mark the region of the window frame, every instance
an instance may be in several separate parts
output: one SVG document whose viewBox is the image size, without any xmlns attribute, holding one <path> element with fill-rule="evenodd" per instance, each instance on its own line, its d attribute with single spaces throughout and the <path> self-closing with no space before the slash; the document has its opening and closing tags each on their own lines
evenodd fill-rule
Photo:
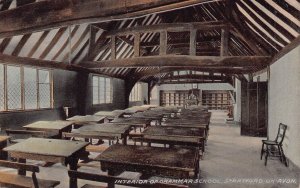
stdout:
<svg viewBox="0 0 300 188">
<path fill-rule="evenodd" d="M 113 102 L 113 78 L 100 75 L 92 74 L 92 106 L 94 106 L 106 104 L 112 104 Z M 98 102 L 96 103 L 94 103 L 94 87 L 95 89 L 94 82 L 94 78 L 97 78 L 98 86 L 98 88 L 96 88 L 98 91 Z M 109 96 L 109 101 L 107 101 L 107 82 L 107 78 L 109 81 L 110 85 L 109 89 L 109 93 L 110 97 Z M 103 83 L 100 82 L 101 79 L 103 79 Z M 100 89 L 104 88 L 104 90 L 103 91 Z M 103 94 L 103 96 L 100 95 Z"/>
<path fill-rule="evenodd" d="M 3 113 L 19 112 L 30 111 L 38 111 L 45 110 L 54 109 L 54 88 L 53 73 L 53 69 L 50 69 L 32 66 L 26 66 L 14 64 L 3 63 L 1 62 L 0 64 L 3 65 L 3 70 L 4 74 L 3 77 L 4 83 L 3 87 L 4 95 L 3 99 L 4 104 L 4 108 L 2 111 L 0 108 L 0 114 Z M 8 75 L 7 70 L 7 66 L 18 67 L 20 68 L 20 74 L 21 94 L 21 108 L 15 109 L 9 109 L 8 106 L 8 85 L 7 80 L 8 82 L 7 75 Z M 37 79 L 36 80 L 36 86 L 37 104 L 36 108 L 32 108 L 28 109 L 25 108 L 25 73 L 24 69 L 26 68 L 30 68 L 35 70 L 36 72 Z M 40 108 L 39 93 L 39 88 L 38 83 L 39 85 L 39 80 L 38 73 L 41 70 L 49 72 L 49 76 L 50 94 L 50 107 L 44 108 Z"/>
<path fill-rule="evenodd" d="M 141 82 L 137 82 L 132 89 L 129 96 L 129 101 L 132 102 L 139 102 L 143 100 L 142 97 L 142 84 Z"/>
</svg>

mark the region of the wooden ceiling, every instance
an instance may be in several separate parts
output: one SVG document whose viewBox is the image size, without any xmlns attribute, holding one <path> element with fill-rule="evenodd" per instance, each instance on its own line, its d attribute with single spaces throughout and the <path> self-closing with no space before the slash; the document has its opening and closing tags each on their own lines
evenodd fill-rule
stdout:
<svg viewBox="0 0 300 188">
<path fill-rule="evenodd" d="M 134 83 L 139 80 L 154 83 L 162 81 L 168 83 L 172 81 L 183 82 L 225 82 L 232 83 L 232 78 L 244 79 L 243 74 L 251 74 L 264 69 L 271 63 L 299 45 L 300 21 L 300 4 L 298 0 L 180 0 L 68 0 L 39 0 L 0 0 L 0 61 L 5 63 L 22 64 L 78 71 L 92 72 L 128 80 Z M 201 72 L 210 76 L 194 76 L 169 76 L 180 70 L 187 70 Z"/>
</svg>

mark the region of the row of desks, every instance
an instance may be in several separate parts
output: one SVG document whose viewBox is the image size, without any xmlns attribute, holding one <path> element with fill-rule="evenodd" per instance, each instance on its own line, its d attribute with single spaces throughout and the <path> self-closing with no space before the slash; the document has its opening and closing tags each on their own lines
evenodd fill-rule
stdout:
<svg viewBox="0 0 300 188">
<path fill-rule="evenodd" d="M 206 135 L 204 129 L 199 128 L 198 123 L 195 128 L 189 124 L 185 125 L 181 123 L 172 126 L 167 122 L 158 126 L 149 126 L 151 121 L 161 118 L 172 113 L 176 113 L 176 110 L 172 109 L 162 110 L 164 109 L 153 109 L 142 112 L 137 112 L 129 118 L 118 118 L 109 123 L 96 124 L 94 121 L 98 122 L 102 118 L 87 116 L 89 117 L 74 117 L 69 119 L 69 121 L 62 121 L 48 122 L 44 121 L 38 122 L 25 126 L 26 129 L 48 131 L 56 131 L 59 136 L 64 132 L 71 132 L 93 138 L 105 138 L 110 137 L 122 140 L 123 145 L 117 144 L 111 146 L 94 160 L 101 162 L 101 169 L 108 172 L 109 175 L 116 175 L 120 171 L 136 171 L 148 175 L 153 175 L 174 176 L 178 178 L 188 178 L 197 177 L 198 171 L 199 153 L 197 147 L 190 147 L 191 146 L 197 146 Z M 4 148 L 12 157 L 17 158 L 22 162 L 26 162 L 26 159 L 38 160 L 69 165 L 69 169 L 76 170 L 79 158 L 86 159 L 88 154 L 85 149 L 89 142 L 37 138 L 31 138 L 20 143 Z M 166 148 L 126 145 L 129 132 L 136 126 L 142 126 L 147 127 L 142 133 L 142 138 L 144 142 L 153 143 L 160 143 L 174 145 L 184 145 L 189 147 L 176 147 Z M 73 122 L 84 125 L 77 129 L 72 129 Z M 70 187 L 76 186 L 76 180 L 70 178 Z M 87 120 L 93 120 L 87 124 Z"/>
</svg>

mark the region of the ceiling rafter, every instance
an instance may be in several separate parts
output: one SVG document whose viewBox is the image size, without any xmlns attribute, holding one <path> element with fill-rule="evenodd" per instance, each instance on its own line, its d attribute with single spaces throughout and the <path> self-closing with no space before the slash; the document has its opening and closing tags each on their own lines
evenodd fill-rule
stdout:
<svg viewBox="0 0 300 188">
<path fill-rule="evenodd" d="M 223 66 L 234 67 L 257 66 L 266 66 L 267 61 L 271 58 L 268 56 L 226 56 L 222 57 L 218 56 L 199 56 L 177 55 L 162 55 L 160 56 L 136 57 L 135 58 L 110 60 L 97 62 L 98 61 L 90 61 L 81 63 L 81 65 L 91 68 L 118 67 L 141 67 L 154 66 L 173 67 L 180 66 L 178 67 L 193 66 Z"/>
<path fill-rule="evenodd" d="M 22 6 L 6 11 L 0 12 L 0 38 L 8 37 L 16 35 L 23 34 L 55 28 L 61 27 L 74 24 L 103 22 L 118 19 L 125 19 L 142 16 L 158 12 L 169 11 L 171 10 L 208 2 L 211 0 L 192 0 L 188 1 L 172 0 L 163 1 L 161 0 L 150 0 L 145 2 L 144 0 L 128 0 L 120 2 L 119 0 L 97 0 L 99 1 L 91 0 L 62 0 L 60 1 L 41 1 L 29 4 L 31 5 Z M 31 12 L 36 12 L 40 14 L 34 14 Z M 7 28 L 7 23 L 11 24 Z"/>
</svg>

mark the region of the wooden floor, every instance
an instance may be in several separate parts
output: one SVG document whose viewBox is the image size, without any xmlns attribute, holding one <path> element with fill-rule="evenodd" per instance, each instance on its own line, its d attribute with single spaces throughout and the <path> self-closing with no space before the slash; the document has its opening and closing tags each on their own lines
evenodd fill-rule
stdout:
<svg viewBox="0 0 300 188">
<path fill-rule="evenodd" d="M 300 179 L 300 174 L 287 168 L 277 160 L 269 160 L 266 168 L 260 158 L 261 138 L 240 136 L 240 129 L 238 125 L 228 124 L 225 123 L 226 114 L 221 112 L 213 112 L 210 129 L 210 133 L 206 150 L 206 152 L 202 161 L 200 161 L 200 173 L 203 180 L 214 180 L 223 181 L 235 178 L 255 178 L 270 179 L 277 178 Z M 68 188 L 68 181 L 67 168 L 59 164 L 57 164 L 50 168 L 41 168 L 41 172 L 37 176 L 46 179 L 61 180 L 61 184 L 56 187 L 63 188 Z M 232 183 L 222 184 L 217 183 L 213 184 L 203 184 L 191 185 L 191 187 L 212 188 L 233 188 L 250 187 L 273 188 L 298 188 L 299 185 L 293 184 L 250 184 Z M 131 178 L 138 178 L 140 174 L 127 172 L 122 174 L 120 176 Z M 84 167 L 79 170 L 105 174 L 105 172 L 88 167 Z M 79 187 L 87 182 L 79 180 Z M 7 171 L 7 169 L 0 169 L 2 171 Z M 124 186 L 116 186 L 119 187 L 126 187 Z M 93 182 L 96 186 L 98 184 Z"/>
</svg>

